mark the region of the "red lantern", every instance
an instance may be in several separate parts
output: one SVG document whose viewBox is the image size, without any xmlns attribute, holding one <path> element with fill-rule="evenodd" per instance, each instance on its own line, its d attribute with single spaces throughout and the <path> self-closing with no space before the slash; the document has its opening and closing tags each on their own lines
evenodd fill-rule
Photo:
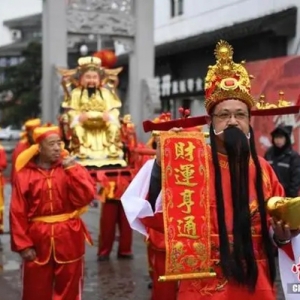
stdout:
<svg viewBox="0 0 300 300">
<path fill-rule="evenodd" d="M 100 58 L 102 62 L 102 66 L 106 68 L 111 68 L 115 65 L 117 61 L 117 57 L 113 51 L 109 50 L 103 50 L 96 52 L 92 55 L 99 58 Z"/>
</svg>

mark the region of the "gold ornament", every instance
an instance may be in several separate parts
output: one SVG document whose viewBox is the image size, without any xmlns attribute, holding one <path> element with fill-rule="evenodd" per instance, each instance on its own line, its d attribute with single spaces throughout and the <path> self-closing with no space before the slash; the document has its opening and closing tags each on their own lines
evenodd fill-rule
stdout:
<svg viewBox="0 0 300 300">
<path fill-rule="evenodd" d="M 282 221 L 287 224 L 288 224 L 291 230 L 295 230 L 299 229 L 300 225 L 300 217 L 299 219 L 300 211 L 300 197 L 293 198 L 279 197 L 273 197 L 268 200 L 267 204 L 267 208 L 270 215 L 278 220 Z"/>
</svg>

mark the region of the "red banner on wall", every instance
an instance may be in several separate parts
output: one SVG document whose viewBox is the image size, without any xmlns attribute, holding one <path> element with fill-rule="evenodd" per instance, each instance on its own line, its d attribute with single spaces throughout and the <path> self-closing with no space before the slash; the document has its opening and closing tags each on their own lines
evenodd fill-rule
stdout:
<svg viewBox="0 0 300 300">
<path fill-rule="evenodd" d="M 210 223 L 209 175 L 209 171 L 207 147 L 203 133 L 195 132 L 183 132 L 179 133 L 163 132 L 160 137 L 160 144 L 162 151 L 162 196 L 164 220 L 166 252 L 166 275 L 159 278 L 160 281 L 177 280 L 197 278 L 204 278 L 216 276 L 211 270 L 211 246 Z"/>
<path fill-rule="evenodd" d="M 279 92 L 283 90 L 285 99 L 286 100 L 296 104 L 300 94 L 300 56 L 288 56 L 279 58 L 265 60 L 252 62 L 246 64 L 247 69 L 254 78 L 251 82 L 252 87 L 251 94 L 258 100 L 261 94 L 265 95 L 265 99 L 267 103 L 277 104 L 279 97 Z M 253 117 L 252 125 L 255 132 L 256 143 L 258 154 L 263 156 L 268 148 L 272 145 L 270 133 L 280 124 L 291 125 L 294 129 L 291 137 L 294 148 L 300 153 L 300 140 L 299 136 L 300 115 L 284 115 L 282 116 Z"/>
</svg>

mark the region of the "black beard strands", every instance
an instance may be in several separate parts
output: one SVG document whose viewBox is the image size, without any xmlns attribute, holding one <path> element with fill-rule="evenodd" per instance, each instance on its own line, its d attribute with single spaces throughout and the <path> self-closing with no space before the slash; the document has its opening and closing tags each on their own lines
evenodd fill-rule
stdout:
<svg viewBox="0 0 300 300">
<path fill-rule="evenodd" d="M 232 277 L 239 283 L 248 286 L 250 290 L 254 290 L 256 285 L 258 273 L 254 252 L 251 229 L 251 217 L 249 205 L 249 171 L 250 149 L 246 135 L 237 127 L 232 126 L 224 129 L 224 146 L 227 154 L 230 173 L 231 189 L 233 213 L 233 238 L 232 261 Z"/>
<path fill-rule="evenodd" d="M 269 233 L 269 227 L 267 221 L 267 213 L 266 209 L 264 192 L 263 187 L 262 169 L 260 163 L 256 150 L 255 142 L 254 137 L 254 133 L 252 127 L 250 127 L 250 146 L 251 156 L 253 160 L 256 170 L 256 180 L 255 185 L 256 189 L 256 193 L 259 206 L 259 210 L 261 225 L 261 231 L 264 251 L 268 262 L 270 282 L 273 286 L 276 278 L 276 267 L 275 262 L 273 242 L 271 240 Z"/>
<path fill-rule="evenodd" d="M 225 215 L 224 200 L 222 188 L 222 184 L 221 169 L 219 163 L 218 155 L 217 151 L 216 138 L 214 134 L 213 126 L 211 124 L 210 129 L 211 145 L 213 166 L 215 173 L 215 190 L 217 209 L 217 216 L 219 236 L 220 265 L 223 273 L 226 278 L 229 278 L 231 275 L 230 256 L 230 252 L 227 228 L 225 220 Z"/>
<path fill-rule="evenodd" d="M 88 93 L 88 97 L 91 98 L 93 94 L 96 94 L 96 87 L 88 87 L 87 89 Z"/>
<path fill-rule="evenodd" d="M 231 187 L 233 211 L 233 248 L 230 252 L 229 242 L 225 220 L 225 215 L 223 191 L 220 187 L 222 183 L 221 173 L 214 134 L 212 125 L 210 128 L 212 155 L 215 172 L 215 188 L 217 207 L 217 213 L 219 233 L 220 251 L 220 261 L 222 270 L 225 277 L 233 279 L 240 284 L 248 286 L 250 290 L 254 290 L 257 280 L 257 267 L 254 255 L 251 231 L 251 222 L 249 204 L 249 166 L 250 152 L 247 138 L 243 132 L 237 128 L 230 127 L 224 131 L 224 145 L 228 155 L 228 159 L 231 181 Z"/>
</svg>

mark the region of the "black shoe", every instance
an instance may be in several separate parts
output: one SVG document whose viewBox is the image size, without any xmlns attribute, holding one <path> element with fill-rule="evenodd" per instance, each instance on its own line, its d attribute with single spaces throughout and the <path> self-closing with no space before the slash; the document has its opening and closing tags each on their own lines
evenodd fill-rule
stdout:
<svg viewBox="0 0 300 300">
<path fill-rule="evenodd" d="M 118 254 L 118 259 L 122 259 L 129 260 L 133 259 L 133 255 L 131 254 Z"/>
<path fill-rule="evenodd" d="M 100 255 L 99 257 L 98 255 L 98 260 L 99 262 L 104 261 L 109 261 L 109 256 L 104 255 Z"/>
<path fill-rule="evenodd" d="M 153 285 L 153 283 L 151 281 L 148 285 L 148 289 L 152 289 Z"/>
</svg>

